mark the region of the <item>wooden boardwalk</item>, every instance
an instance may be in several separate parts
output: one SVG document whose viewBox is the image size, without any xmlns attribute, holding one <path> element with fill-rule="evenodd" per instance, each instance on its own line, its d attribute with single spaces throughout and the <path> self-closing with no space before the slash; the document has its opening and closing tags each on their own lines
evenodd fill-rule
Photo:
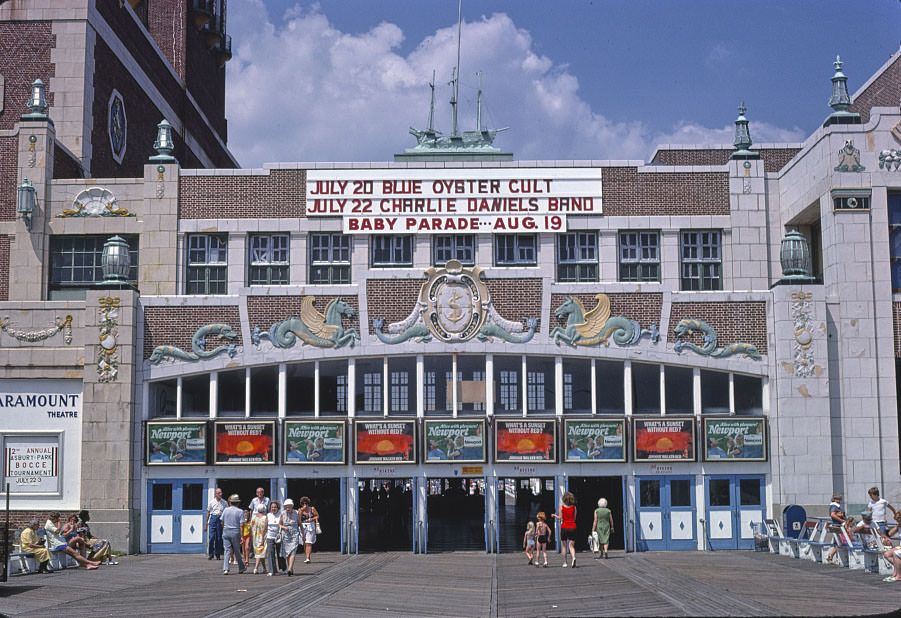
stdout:
<svg viewBox="0 0 901 618">
<path fill-rule="evenodd" d="M 762 553 L 724 552 L 654 552 L 612 555 L 609 560 L 594 561 L 589 554 L 579 554 L 577 570 L 561 568 L 562 559 L 554 553 L 549 568 L 529 567 L 521 555 L 464 552 L 419 556 L 406 553 L 371 554 L 349 557 L 336 554 L 315 554 L 311 565 L 298 562 L 295 577 L 221 574 L 221 562 L 210 562 L 200 555 L 145 555 L 122 558 L 120 564 L 93 572 L 71 569 L 50 576 L 17 576 L 0 586 L 0 615 L 25 617 L 138 616 L 282 617 L 365 618 L 371 616 L 410 617 L 705 616 L 876 615 L 901 609 L 901 584 L 884 584 L 877 575 Z"/>
</svg>

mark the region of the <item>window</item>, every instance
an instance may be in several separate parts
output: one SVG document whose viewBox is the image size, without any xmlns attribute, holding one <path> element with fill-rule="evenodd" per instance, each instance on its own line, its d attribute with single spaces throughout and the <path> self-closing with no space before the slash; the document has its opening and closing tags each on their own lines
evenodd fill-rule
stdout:
<svg viewBox="0 0 901 618">
<path fill-rule="evenodd" d="M 49 288 L 49 300 L 68 299 L 84 299 L 86 288 L 92 288 L 104 280 L 101 264 L 103 246 L 110 236 L 52 236 L 50 245 L 51 265 Z M 136 236 L 128 236 L 124 238 L 128 242 L 131 261 L 128 278 L 130 283 L 136 284 L 138 273 L 138 240 Z"/>
<path fill-rule="evenodd" d="M 316 233 L 310 235 L 310 259 L 311 265 L 310 280 L 311 284 L 350 284 L 350 237 L 339 233 Z"/>
<path fill-rule="evenodd" d="M 891 265 L 892 287 L 894 292 L 901 292 L 901 193 L 888 193 L 888 213 L 890 237 L 890 253 Z"/>
<path fill-rule="evenodd" d="M 186 289 L 186 294 L 227 294 L 227 234 L 197 234 L 188 236 L 188 259 Z"/>
<path fill-rule="evenodd" d="M 512 234 L 495 236 L 495 265 L 500 266 L 533 266 L 537 265 L 536 235 Z"/>
<path fill-rule="evenodd" d="M 628 231 L 619 233 L 619 281 L 660 281 L 660 268 L 659 231 Z"/>
<path fill-rule="evenodd" d="M 249 279 L 249 285 L 287 285 L 289 281 L 289 238 L 287 234 L 255 234 L 250 236 Z"/>
<path fill-rule="evenodd" d="M 435 265 L 444 265 L 450 260 L 457 260 L 466 265 L 473 265 L 475 252 L 475 235 L 455 235 L 453 236 L 435 236 L 433 243 L 433 260 Z"/>
<path fill-rule="evenodd" d="M 694 230 L 681 232 L 682 258 L 682 290 L 692 291 L 703 290 L 722 290 L 721 259 L 721 235 L 720 231 L 710 230 L 701 231 Z"/>
<path fill-rule="evenodd" d="M 371 236 L 371 263 L 373 267 L 406 266 L 412 266 L 413 260 L 413 237 L 409 235 L 393 235 L 389 236 Z"/>
<path fill-rule="evenodd" d="M 597 236 L 596 232 L 574 232 L 559 235 L 557 247 L 557 280 L 561 282 L 581 282 L 598 280 L 598 265 Z"/>
</svg>

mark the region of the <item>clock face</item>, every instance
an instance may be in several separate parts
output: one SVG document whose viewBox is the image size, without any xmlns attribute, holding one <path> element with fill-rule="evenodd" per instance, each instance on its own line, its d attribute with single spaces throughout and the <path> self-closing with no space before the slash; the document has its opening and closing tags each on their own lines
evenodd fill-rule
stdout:
<svg viewBox="0 0 901 618">
<path fill-rule="evenodd" d="M 110 98 L 108 116 L 108 131 L 112 155 L 115 161 L 121 164 L 123 158 L 126 150 L 127 138 L 127 119 L 125 109 L 124 99 L 118 91 L 114 90 Z"/>
</svg>

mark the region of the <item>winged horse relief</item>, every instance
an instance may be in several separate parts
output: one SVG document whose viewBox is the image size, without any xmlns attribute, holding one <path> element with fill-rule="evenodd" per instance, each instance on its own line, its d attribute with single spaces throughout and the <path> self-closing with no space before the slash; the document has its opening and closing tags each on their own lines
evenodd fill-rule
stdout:
<svg viewBox="0 0 901 618">
<path fill-rule="evenodd" d="M 353 317 L 356 311 L 339 297 L 327 305 L 325 315 L 314 308 L 315 296 L 305 296 L 301 302 L 300 318 L 293 317 L 274 324 L 268 333 L 268 337 L 275 347 L 288 348 L 293 346 L 298 338 L 305 344 L 325 348 L 340 348 L 347 345 L 354 348 L 355 341 L 361 339 L 358 332 L 355 328 L 344 329 L 342 323 L 343 317 Z"/>
<path fill-rule="evenodd" d="M 551 330 L 550 337 L 558 346 L 561 341 L 572 346 L 582 346 L 609 345 L 609 338 L 612 337 L 615 343 L 622 346 L 636 344 L 645 334 L 655 343 L 659 340 L 659 331 L 656 324 L 652 324 L 650 329 L 642 329 L 637 321 L 621 316 L 610 316 L 610 300 L 606 294 L 596 294 L 597 305 L 588 311 L 577 297 L 569 296 L 555 311 L 555 315 L 559 318 L 567 317 L 566 327 L 556 327 Z"/>
</svg>

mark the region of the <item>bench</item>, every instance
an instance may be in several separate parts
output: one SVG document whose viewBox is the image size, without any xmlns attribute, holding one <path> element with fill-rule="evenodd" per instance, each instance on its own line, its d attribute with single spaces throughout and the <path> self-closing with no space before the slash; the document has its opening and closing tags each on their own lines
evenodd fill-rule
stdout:
<svg viewBox="0 0 901 618">
<path fill-rule="evenodd" d="M 884 553 L 889 550 L 894 550 L 895 548 L 890 541 L 886 542 L 881 536 L 877 534 L 876 537 L 879 556 L 878 557 L 878 571 L 880 575 L 892 575 L 894 572 L 893 564 L 889 560 L 885 558 Z"/>
<path fill-rule="evenodd" d="M 814 562 L 825 564 L 826 558 L 829 554 L 833 546 L 832 540 L 833 536 L 829 529 L 831 522 L 831 518 L 818 518 L 817 523 L 817 529 L 816 533 L 812 535 L 808 544 L 809 549 L 807 558 Z"/>
<path fill-rule="evenodd" d="M 777 522 L 773 519 L 765 519 L 764 522 L 768 535 L 769 552 L 781 555 L 790 555 L 788 544 L 788 539 L 783 534 Z"/>
<path fill-rule="evenodd" d="M 795 558 L 807 558 L 807 554 L 809 550 L 810 535 L 816 532 L 818 525 L 816 521 L 808 520 L 804 522 L 797 538 L 788 537 L 788 552 L 784 555 L 789 555 Z"/>
<path fill-rule="evenodd" d="M 854 544 L 854 548 L 850 553 L 852 560 L 852 564 L 851 568 L 861 568 L 867 572 L 876 573 L 880 573 L 879 561 L 882 552 L 880 550 L 882 545 L 877 534 L 873 531 L 857 532 L 858 542 Z"/>
<path fill-rule="evenodd" d="M 820 523 L 818 520 L 806 520 L 798 537 L 795 541 L 797 545 L 796 558 L 813 561 L 817 561 L 817 555 L 814 550 L 821 534 Z"/>
<path fill-rule="evenodd" d="M 854 546 L 852 542 L 843 526 L 830 522 L 826 525 L 822 542 L 828 542 L 830 546 L 836 548 L 835 560 L 838 565 L 844 567 L 849 567 L 849 550 Z M 830 552 L 824 552 L 822 562 L 826 564 L 826 558 Z"/>
<path fill-rule="evenodd" d="M 7 573 L 11 575 L 16 574 L 28 574 L 37 572 L 39 565 L 37 561 L 31 553 L 22 551 L 14 551 L 9 554 Z M 56 570 L 64 569 L 70 566 L 77 566 L 77 562 L 63 550 L 55 551 L 50 550 L 50 567 Z M 15 538 L 14 547 L 20 547 L 19 540 L 22 531 L 18 529 L 15 533 Z M 36 534 L 40 537 L 45 537 L 45 530 L 39 529 Z"/>
</svg>

